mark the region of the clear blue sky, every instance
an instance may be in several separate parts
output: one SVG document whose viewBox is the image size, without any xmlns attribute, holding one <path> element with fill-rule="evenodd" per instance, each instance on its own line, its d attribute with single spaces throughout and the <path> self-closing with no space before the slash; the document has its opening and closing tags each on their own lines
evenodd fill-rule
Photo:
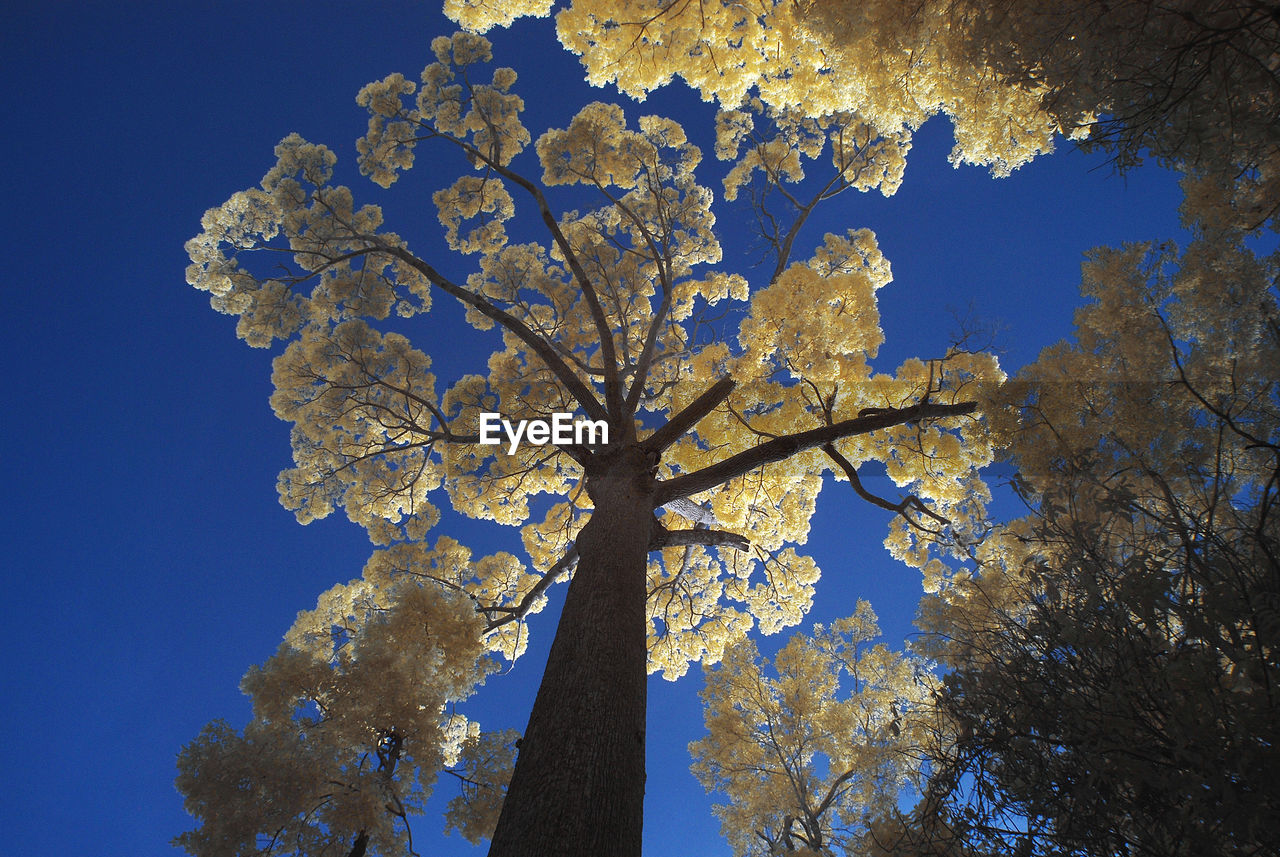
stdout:
<svg viewBox="0 0 1280 857">
<path fill-rule="evenodd" d="M 0 154 L 6 199 L 0 213 L 10 252 L 3 276 L 3 369 L 10 381 L 3 418 L 3 572 L 11 646 L 0 705 L 4 793 L 0 825 L 7 854 L 171 856 L 170 838 L 190 826 L 172 784 L 177 749 L 213 717 L 244 723 L 248 706 L 236 687 L 245 668 L 268 657 L 295 615 L 331 584 L 357 576 L 370 548 L 362 533 L 340 519 L 301 528 L 275 501 L 275 474 L 288 463 L 288 430 L 268 409 L 270 357 L 235 340 L 233 319 L 216 314 L 183 280 L 183 242 L 197 232 L 202 211 L 257 181 L 272 162 L 271 147 L 291 130 L 335 147 L 359 200 L 386 198 L 353 169 L 353 143 L 366 119 L 352 99 L 361 85 L 396 70 L 414 78 L 428 60 L 429 39 L 452 30 L 432 2 L 124 2 L 8 4 L 0 51 L 6 120 Z M 954 329 L 951 309 L 1001 323 L 1005 365 L 1015 368 L 1069 332 L 1082 252 L 1097 244 L 1177 237 L 1176 185 L 1157 169 L 1116 177 L 1100 158 L 1064 151 L 996 182 L 981 170 L 949 168 L 950 129 L 934 121 L 918 137 L 902 190 L 891 200 L 851 194 L 833 206 L 802 248 L 830 229 L 870 226 L 893 264 L 896 281 L 879 294 L 886 330 L 885 366 L 908 354 L 939 354 Z M 646 853 L 727 856 L 707 799 L 688 772 L 687 743 L 701 734 L 698 669 L 676 684 L 654 679 L 651 687 Z M 824 570 L 813 620 L 848 614 L 856 597 L 870 597 L 894 643 L 909 633 L 919 578 L 889 563 L 882 547 L 884 514 L 862 508 L 847 489 L 824 492 L 810 548 Z M 518 69 L 532 132 L 565 123 L 584 101 L 618 97 L 584 86 L 576 60 L 560 50 L 545 20 L 495 35 L 497 59 Z M 491 680 L 469 712 L 485 726 L 523 728 L 546 650 L 536 645 L 509 675 Z M 675 88 L 627 111 L 671 114 L 705 142 L 712 112 L 686 91 Z M 429 817 L 415 828 L 424 855 L 479 854 L 459 838 L 443 839 Z M 389 224 L 411 240 L 440 230 L 428 205 Z M 487 553 L 512 535 L 472 529 L 464 540 Z M 747 245 L 728 240 L 726 265 L 748 271 Z M 719 209 L 724 234 L 742 236 L 741 209 Z M 536 644 L 550 642 L 555 604 L 532 626 Z M 449 336 L 433 314 L 423 321 L 424 338 Z"/>
</svg>

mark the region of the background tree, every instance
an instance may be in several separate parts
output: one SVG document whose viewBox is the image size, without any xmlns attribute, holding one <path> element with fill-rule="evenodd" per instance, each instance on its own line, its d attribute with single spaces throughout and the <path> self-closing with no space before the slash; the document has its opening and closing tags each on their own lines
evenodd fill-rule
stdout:
<svg viewBox="0 0 1280 857">
<path fill-rule="evenodd" d="M 1090 145 L 1109 146 L 1121 166 L 1137 164 L 1147 152 L 1162 160 L 1194 168 L 1237 171 L 1272 170 L 1280 140 L 1275 120 L 1280 98 L 1280 5 L 1272 2 L 1228 2 L 1224 0 L 1177 0 L 1173 2 L 1080 0 L 1064 3 L 1032 2 L 962 2 L 949 5 L 957 31 L 965 34 L 968 56 L 1041 96 L 1044 109 L 1066 127 L 1088 130 Z"/>
<path fill-rule="evenodd" d="M 709 191 L 694 178 L 701 154 L 671 120 L 643 116 L 633 131 L 620 108 L 595 102 L 537 140 L 540 182 L 516 169 L 531 137 L 520 121 L 512 69 L 480 70 L 490 59 L 487 40 L 464 33 L 436 40 L 420 87 L 397 74 L 364 88 L 357 99 L 372 115 L 359 147 L 361 171 L 386 188 L 397 181 L 424 142 L 449 148 L 474 169 L 432 195 L 450 250 L 479 257 L 464 282 L 412 251 L 406 239 L 382 228 L 382 212 L 331 181 L 335 155 L 292 134 L 277 147 L 277 163 L 260 184 L 205 214 L 203 233 L 189 243 L 191 285 L 211 292 L 214 308 L 239 316 L 238 334 L 253 346 L 289 342 L 274 364 L 275 412 L 293 424 L 294 467 L 280 475 L 281 500 L 305 523 L 341 507 L 380 545 L 359 580 L 333 589 L 291 631 L 280 654 L 247 680 L 257 708 L 244 738 L 213 729 L 184 751 L 183 788 L 209 831 L 224 793 L 252 790 L 259 813 L 244 812 L 230 840 L 190 833 L 182 842 L 197 853 L 226 853 L 221 843 L 305 853 L 351 841 L 355 851 L 396 852 L 410 815 L 441 765 L 457 759 L 477 794 L 502 787 L 504 737 L 480 735 L 451 710 L 484 675 L 492 656 L 519 657 L 527 618 L 544 606 L 549 586 L 572 577 L 547 666 L 493 837 L 492 854 L 637 854 L 642 816 L 646 671 L 680 675 L 691 661 L 713 662 L 756 623 L 767 633 L 797 622 L 808 608 L 819 569 L 794 548 L 804 542 L 824 471 L 851 482 L 861 496 L 900 513 L 889 543 L 897 555 L 923 565 L 931 546 L 964 542 L 986 496 L 973 472 L 991 458 L 984 428 L 971 416 L 985 387 L 1002 379 L 992 357 L 955 350 L 936 360 L 908 360 L 892 376 L 872 369 L 881 338 L 874 294 L 891 276 L 869 230 L 829 236 L 807 262 L 791 261 L 795 239 L 813 206 L 848 188 L 892 190 L 900 178 L 906 143 L 849 112 L 814 120 L 759 105 L 720 124 L 717 154 L 732 161 L 726 192 L 750 185 L 762 216 L 772 217 L 776 264 L 754 291 L 740 275 L 698 269 L 720 260 Z M 462 375 L 438 394 L 431 360 L 403 335 L 439 292 L 456 299 L 494 347 L 486 375 Z M 482 412 L 514 421 L 546 418 L 573 411 L 608 426 L 608 440 L 499 448 L 479 444 Z M 480 558 L 447 536 L 428 543 L 440 491 L 458 513 L 521 527 L 528 562 L 504 552 Z M 246 740 L 266 759 L 305 746 L 314 777 L 251 780 L 227 761 Z M 909 496 L 895 503 L 866 491 L 856 469 L 880 460 Z M 749 299 L 735 334 L 702 318 L 709 305 Z M 535 214 L 547 244 L 512 240 L 517 198 Z M 555 214 L 548 193 L 558 185 L 585 185 L 564 199 L 602 207 Z M 452 677 L 434 696 L 417 700 L 411 688 L 440 674 Z M 414 612 L 436 597 L 445 618 Z M 482 825 L 493 811 L 473 806 L 464 813 Z M 375 676 L 396 688 L 380 697 Z"/>
<path fill-rule="evenodd" d="M 721 769 L 764 778 L 755 790 L 723 773 L 716 782 L 734 797 L 725 831 L 740 853 L 800 851 L 886 855 L 1257 855 L 1274 853 L 1280 795 L 1274 780 L 1280 651 L 1280 523 L 1280 309 L 1275 291 L 1278 255 L 1258 257 L 1241 234 L 1202 226 L 1187 249 L 1146 244 L 1094 251 L 1084 269 L 1088 305 L 1077 314 L 1076 342 L 1057 345 L 1002 389 L 1009 407 L 991 412 L 1031 514 L 990 532 L 964 567 L 949 571 L 940 560 L 926 566 L 919 665 L 946 671 L 940 683 L 893 713 L 907 758 L 900 771 L 921 773 L 917 805 L 906 815 L 883 798 L 859 836 L 840 842 L 818 823 L 824 777 L 874 778 L 884 759 L 861 755 L 877 745 L 874 729 L 829 720 L 832 659 L 788 660 L 788 671 L 804 662 L 815 698 L 786 692 L 734 658 L 708 680 L 708 724 Z M 766 716 L 738 702 L 736 722 L 719 692 L 729 671 L 757 688 Z M 770 783 L 770 763 L 784 771 L 799 797 Z M 698 745 L 693 769 L 706 778 L 708 750 Z M 818 757 L 830 745 L 850 755 L 838 762 Z M 822 635 L 788 646 L 822 651 Z M 781 836 L 802 820 L 810 823 L 797 838 Z M 810 828 L 821 831 L 822 848 L 814 848 Z"/>
<path fill-rule="evenodd" d="M 929 652 L 952 668 L 938 703 L 958 740 L 936 759 L 937 769 L 922 813 L 883 838 L 933 851 L 929 837 L 961 838 L 981 853 L 1134 855 L 1271 854 L 1280 835 L 1280 794 L 1275 785 L 1280 627 L 1280 315 L 1275 288 L 1278 257 L 1256 257 L 1239 233 L 1202 231 L 1180 256 L 1171 244 L 1094 251 L 1085 269 L 1084 292 L 1093 301 L 1077 314 L 1076 342 L 1049 349 L 1008 388 L 1022 414 L 1009 451 L 1033 515 L 1010 526 L 980 549 L 976 570 L 939 581 L 921 616 L 934 635 Z"/>
<path fill-rule="evenodd" d="M 723 793 L 729 802 L 716 808 L 724 834 L 737 855 L 863 853 L 871 820 L 893 810 L 920 773 L 923 719 L 915 711 L 928 703 L 930 681 L 921 664 L 874 642 L 880 633 L 868 602 L 860 601 L 854 614 L 827 627 L 815 626 L 812 635 L 796 635 L 772 660 L 776 678 L 768 677 L 769 659 L 762 659 L 750 639 L 732 650 L 718 668 L 709 669 L 703 694 L 708 735 L 691 745 L 694 771 L 707 790 Z"/>
<path fill-rule="evenodd" d="M 1253 231 L 1269 221 L 1275 229 L 1280 205 L 1280 15 L 1280 3 L 1178 0 L 1174 2 L 1087 0 L 1068 2 L 972 2 L 943 4 L 965 58 L 1039 98 L 1043 111 L 1089 146 L 1105 148 L 1123 170 L 1149 156 L 1194 176 L 1188 187 L 1201 221 Z M 828 29 L 837 33 L 844 23 L 826 16 Z"/>
<path fill-rule="evenodd" d="M 478 790 L 500 790 L 501 762 L 483 767 L 482 745 L 514 741 L 514 735 L 483 736 L 461 716 L 444 714 L 452 702 L 466 698 L 494 665 L 480 641 L 483 622 L 466 599 L 402 577 L 394 581 L 359 581 L 326 593 L 318 610 L 301 615 L 280 651 L 263 666 L 250 671 L 241 686 L 254 702 L 254 716 L 241 735 L 223 721 L 212 722 L 180 755 L 177 785 L 201 827 L 175 840 L 192 854 L 346 853 L 348 843 L 372 843 L 381 851 L 413 852 L 410 816 L 420 810 L 441 769 L 452 769 L 465 754 L 461 775 Z M 463 800 L 451 808 L 449 822 L 471 836 L 486 829 L 483 793 L 471 805 Z"/>
</svg>

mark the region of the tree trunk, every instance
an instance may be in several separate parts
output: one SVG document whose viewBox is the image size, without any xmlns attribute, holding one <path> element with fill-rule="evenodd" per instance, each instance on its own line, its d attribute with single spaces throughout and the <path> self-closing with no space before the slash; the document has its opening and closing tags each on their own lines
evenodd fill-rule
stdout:
<svg viewBox="0 0 1280 857">
<path fill-rule="evenodd" d="M 519 753 L 518 759 L 489 853 L 491 857 L 640 857 L 645 773 L 646 661 L 646 569 L 651 527 L 653 485 L 643 455 L 636 449 L 623 449 L 607 467 L 588 475 L 587 487 L 595 508 L 577 541 L 579 558 Z"/>
</svg>

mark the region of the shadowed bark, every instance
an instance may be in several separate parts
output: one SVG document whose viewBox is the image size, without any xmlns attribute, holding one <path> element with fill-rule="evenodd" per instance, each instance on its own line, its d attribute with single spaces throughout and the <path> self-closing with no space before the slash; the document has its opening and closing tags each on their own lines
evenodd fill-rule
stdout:
<svg viewBox="0 0 1280 857">
<path fill-rule="evenodd" d="M 642 451 L 625 448 L 588 477 L 588 489 L 596 508 L 577 540 L 579 559 L 521 747 L 501 818 L 493 836 L 489 857 L 636 857 L 640 856 L 645 773 L 646 659 L 646 572 L 652 517 L 652 482 Z"/>
</svg>

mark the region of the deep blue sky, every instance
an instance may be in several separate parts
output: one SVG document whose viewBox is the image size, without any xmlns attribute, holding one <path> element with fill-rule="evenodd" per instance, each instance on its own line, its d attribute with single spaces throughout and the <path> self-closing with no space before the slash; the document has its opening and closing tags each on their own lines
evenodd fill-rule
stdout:
<svg viewBox="0 0 1280 857">
<path fill-rule="evenodd" d="M 175 753 L 212 717 L 243 723 L 248 706 L 236 687 L 245 668 L 268 657 L 295 615 L 329 585 L 357 576 L 370 548 L 362 533 L 340 519 L 301 528 L 275 501 L 275 474 L 288 463 L 288 429 L 268 411 L 270 353 L 249 349 L 233 337 L 234 320 L 210 311 L 206 297 L 185 286 L 183 242 L 197 232 L 202 211 L 257 181 L 272 162 L 271 147 L 291 130 L 338 149 L 340 176 L 367 202 L 389 198 L 357 175 L 350 155 L 366 119 L 352 99 L 362 84 L 396 70 L 416 78 L 433 36 L 451 31 L 433 2 L 126 2 L 110 4 L 57 2 L 8 4 L 0 54 L 5 111 L 3 224 L 10 254 L 4 272 L 3 367 L 11 382 L 3 423 L 3 573 L 12 645 L 0 710 L 5 793 L 0 818 L 7 854 L 175 855 L 167 840 L 189 826 L 173 784 Z M 997 182 L 976 168 L 949 168 L 950 129 L 934 121 L 918 137 L 902 190 L 891 200 L 854 194 L 840 200 L 797 252 L 803 258 L 824 230 L 868 226 L 877 232 L 897 279 L 879 295 L 888 339 L 885 366 L 908 354 L 937 354 L 955 329 L 950 309 L 1002 324 L 1006 364 L 1014 369 L 1069 332 L 1083 250 L 1098 244 L 1176 236 L 1176 183 L 1156 169 L 1115 177 L 1101 159 L 1063 150 Z M 728 855 L 706 798 L 688 771 L 687 743 L 701 734 L 698 669 L 678 683 L 652 681 L 646 847 L 648 854 Z M 855 597 L 870 597 L 893 642 L 908 634 L 919 578 L 889 563 L 883 551 L 884 515 L 860 507 L 846 489 L 824 493 L 810 548 L 824 570 L 814 620 L 850 613 Z M 559 49 L 545 20 L 495 35 L 497 60 L 518 68 L 532 132 L 564 124 L 584 101 L 616 95 L 584 86 L 576 60 Z M 492 680 L 468 711 L 487 727 L 523 727 L 545 650 L 536 647 L 509 675 Z M 627 110 L 676 115 L 696 140 L 706 140 L 712 111 L 687 92 L 675 88 Z M 415 828 L 424 854 L 474 854 L 461 838 L 441 839 L 429 817 Z M 426 198 L 422 210 L 389 226 L 412 240 L 440 230 Z M 487 553 L 511 534 L 472 530 L 466 540 Z M 555 605 L 532 626 L 536 643 L 549 642 Z M 737 209 L 719 209 L 726 234 L 742 235 Z M 729 243 L 728 265 L 744 271 L 744 244 Z M 422 322 L 424 334 L 450 336 L 434 314 Z"/>
</svg>

